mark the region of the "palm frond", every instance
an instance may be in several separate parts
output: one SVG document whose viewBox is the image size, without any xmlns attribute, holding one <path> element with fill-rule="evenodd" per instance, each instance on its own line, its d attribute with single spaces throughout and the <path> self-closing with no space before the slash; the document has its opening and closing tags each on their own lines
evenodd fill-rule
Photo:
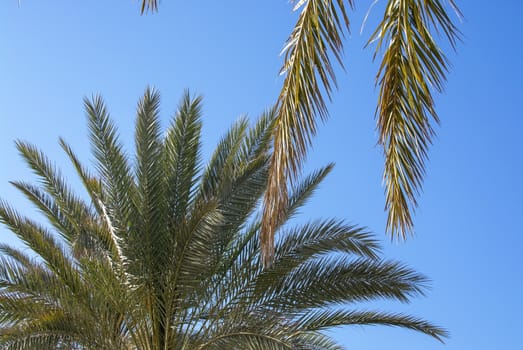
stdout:
<svg viewBox="0 0 523 350">
<path fill-rule="evenodd" d="M 166 228 L 165 183 L 163 160 L 163 144 L 160 134 L 159 106 L 160 100 L 158 92 L 148 88 L 145 92 L 137 107 L 137 116 L 135 137 L 136 151 L 136 166 L 137 196 L 135 205 L 138 216 L 132 219 L 136 226 L 136 230 L 129 239 L 130 249 L 135 249 L 140 258 L 143 267 L 151 271 L 166 263 L 168 253 L 165 249 L 170 242 L 167 237 Z"/>
<path fill-rule="evenodd" d="M 3 349 L 8 350 L 24 350 L 29 349 L 54 350 L 67 345 L 74 346 L 74 342 L 67 342 L 67 335 L 54 333 L 50 334 L 48 332 L 44 332 L 37 334 L 26 332 L 16 332 L 15 330 L 11 330 L 8 334 L 0 334 L 0 340 L 3 345 Z"/>
<path fill-rule="evenodd" d="M 404 238 L 413 230 L 412 214 L 417 206 L 417 196 L 421 190 L 428 150 L 434 134 L 432 121 L 439 123 L 439 118 L 434 104 L 433 91 L 442 92 L 449 62 L 433 36 L 434 30 L 441 30 L 453 47 L 460 38 L 460 32 L 447 14 L 440 0 L 389 0 L 384 15 L 368 43 L 376 42 L 376 55 L 384 49 L 383 56 L 376 80 L 380 88 L 376 113 L 379 136 L 379 143 L 383 146 L 385 158 L 384 179 L 386 190 L 387 229 L 393 238 L 399 237 Z M 453 1 L 449 0 L 453 7 L 459 13 Z"/>
<path fill-rule="evenodd" d="M 297 176 L 311 143 L 311 138 L 316 132 L 318 117 L 324 121 L 328 115 L 323 93 L 329 97 L 336 80 L 331 62 L 330 54 L 342 65 L 341 55 L 343 46 L 342 41 L 344 30 L 349 30 L 349 22 L 346 9 L 345 0 L 309 0 L 296 2 L 295 10 L 302 8 L 298 21 L 284 48 L 285 60 L 281 71 L 285 78 L 277 103 L 277 118 L 275 123 L 273 146 L 267 192 L 265 197 L 261 239 L 263 248 L 264 263 L 269 266 L 274 252 L 274 230 L 282 220 L 281 214 L 287 206 L 287 185 L 288 178 L 292 182 Z M 347 3 L 352 7 L 352 0 Z"/>
<path fill-rule="evenodd" d="M 92 217 L 82 222 L 82 229 L 80 232 L 85 237 L 85 230 L 89 232 L 92 239 L 94 239 L 102 245 L 104 252 L 110 254 L 113 259 L 120 261 L 122 257 L 122 247 L 120 243 L 120 239 L 116 236 L 115 230 L 109 217 L 105 205 L 103 204 L 104 198 L 101 181 L 93 175 L 83 166 L 70 146 L 65 140 L 60 139 L 59 144 L 68 156 L 83 184 L 90 198 L 92 207 L 96 210 L 97 218 Z M 100 220 L 105 225 L 96 225 Z"/>
<path fill-rule="evenodd" d="M 240 158 L 245 162 L 248 163 L 256 159 L 261 156 L 267 156 L 267 152 L 269 151 L 272 134 L 276 120 L 277 112 L 276 108 L 274 107 L 267 110 L 259 117 L 254 125 L 250 129 L 242 146 Z"/>
<path fill-rule="evenodd" d="M 68 185 L 64 181 L 58 169 L 46 158 L 44 154 L 35 147 L 23 142 L 18 141 L 16 145 L 22 156 L 39 178 L 42 183 L 45 192 L 34 186 L 21 182 L 13 182 L 13 185 L 18 189 L 46 215 L 50 222 L 58 228 L 58 231 L 64 239 L 71 241 L 78 237 L 80 222 L 91 220 L 92 214 L 88 205 L 72 192 Z"/>
<path fill-rule="evenodd" d="M 315 171 L 305 177 L 298 183 L 292 186 L 288 201 L 288 206 L 283 216 L 285 221 L 290 219 L 294 216 L 299 213 L 300 208 L 305 205 L 315 192 L 320 184 L 332 170 L 334 167 L 334 163 L 331 163 L 326 166 Z"/>
<path fill-rule="evenodd" d="M 264 304 L 282 309 L 299 311 L 304 309 L 325 307 L 333 304 L 350 303 L 381 299 L 387 299 L 405 302 L 424 293 L 425 277 L 397 263 L 385 262 L 374 262 L 367 259 L 360 259 L 352 261 L 346 258 L 339 258 L 334 264 L 332 257 L 310 260 L 285 273 L 278 284 L 273 283 L 270 288 L 264 283 L 265 296 Z M 271 277 L 271 281 L 277 280 Z"/>
<path fill-rule="evenodd" d="M 411 316 L 395 313 L 389 313 L 370 311 L 360 311 L 332 310 L 330 311 L 316 311 L 309 313 L 296 321 L 296 327 L 309 330 L 321 330 L 343 325 L 381 325 L 406 328 L 427 334 L 442 342 L 444 338 L 448 337 L 447 331 L 424 320 Z"/>
<path fill-rule="evenodd" d="M 187 214 L 187 210 L 192 202 L 200 168 L 201 156 L 200 152 L 201 146 L 201 129 L 202 125 L 201 121 L 202 97 L 191 98 L 189 91 L 186 91 L 179 104 L 177 112 L 167 132 L 164 154 L 165 162 L 165 172 L 168 178 L 167 183 L 168 189 L 167 194 L 167 198 L 169 205 L 169 210 L 173 216 L 174 225 L 179 224 L 184 219 Z"/>
<path fill-rule="evenodd" d="M 91 200 L 92 205 L 97 209 L 98 215 L 103 216 L 103 210 L 100 204 L 103 199 L 102 186 L 101 181 L 89 172 L 82 164 L 76 155 L 73 151 L 71 147 L 64 139 L 60 138 L 59 143 L 62 148 L 69 158 L 82 182 Z"/>
<path fill-rule="evenodd" d="M 232 189 L 233 181 L 236 177 L 237 172 L 240 168 L 238 162 L 240 161 L 241 149 L 244 144 L 244 140 L 248 127 L 248 122 L 246 118 L 242 118 L 233 124 L 224 137 L 222 137 L 211 158 L 204 170 L 201 177 L 200 184 L 195 202 L 197 205 L 199 201 L 214 200 L 218 200 L 218 196 L 224 193 L 229 193 Z"/>
<path fill-rule="evenodd" d="M 43 260 L 49 269 L 51 269 L 62 281 L 66 285 L 74 292 L 79 291 L 81 285 L 77 271 L 73 266 L 63 249 L 50 232 L 40 225 L 28 219 L 21 216 L 6 203 L 0 200 L 0 223 L 5 225 L 34 252 L 38 254 Z"/>
<path fill-rule="evenodd" d="M 312 257 L 335 251 L 350 253 L 354 255 L 371 259 L 377 259 L 380 248 L 378 243 L 369 232 L 362 228 L 352 225 L 347 224 L 339 220 L 330 219 L 312 222 L 304 225 L 299 225 L 286 232 L 282 232 L 281 237 L 278 243 L 278 250 L 276 254 L 279 264 L 287 265 L 291 261 L 283 263 L 284 262 L 279 260 L 292 259 L 302 262 Z"/>
<path fill-rule="evenodd" d="M 295 349 L 292 343 L 270 335 L 271 334 L 264 334 L 258 330 L 246 330 L 244 331 L 232 332 L 219 335 L 211 339 L 197 348 L 200 349 L 212 349 L 216 350 L 221 349 L 232 349 L 236 348 L 258 350 L 264 349 L 271 350 L 291 350 Z"/>
<path fill-rule="evenodd" d="M 2 255 L 11 259 L 17 263 L 24 267 L 28 267 L 32 265 L 32 258 L 24 252 L 19 249 L 10 246 L 6 244 L 0 244 L 0 252 Z"/>
<path fill-rule="evenodd" d="M 96 96 L 90 101 L 85 99 L 84 104 L 88 118 L 88 122 L 92 151 L 97 161 L 96 165 L 105 191 L 103 195 L 104 203 L 102 203 L 108 213 L 113 219 L 110 224 L 113 228 L 117 236 L 121 237 L 126 235 L 126 228 L 132 217 L 136 217 L 134 203 L 136 203 L 136 185 L 128 161 L 118 137 L 117 131 L 108 114 L 105 105 L 101 96 Z"/>
<path fill-rule="evenodd" d="M 215 240 L 215 229 L 221 225 L 222 217 L 219 211 L 217 202 L 208 200 L 205 204 L 201 204 L 197 207 L 193 209 L 192 214 L 187 223 L 180 229 L 176 236 L 175 250 L 173 255 L 175 259 L 173 279 L 179 286 L 183 293 L 192 294 L 191 292 L 202 276 L 207 276 L 207 271 L 213 268 L 210 264 L 211 260 L 210 251 L 212 251 Z M 199 276 L 199 278 L 194 278 L 194 276 Z"/>
</svg>

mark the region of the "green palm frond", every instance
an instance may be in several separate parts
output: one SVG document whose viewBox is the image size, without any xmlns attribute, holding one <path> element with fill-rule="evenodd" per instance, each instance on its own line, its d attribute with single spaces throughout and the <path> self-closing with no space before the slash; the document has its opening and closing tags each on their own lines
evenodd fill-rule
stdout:
<svg viewBox="0 0 523 350">
<path fill-rule="evenodd" d="M 94 156 L 97 161 L 97 169 L 104 191 L 103 195 L 104 199 L 104 210 L 114 219 L 107 224 L 113 229 L 116 235 L 120 237 L 126 235 L 125 228 L 130 219 L 134 217 L 136 198 L 136 187 L 129 163 L 126 156 L 123 152 L 122 146 L 118 138 L 117 132 L 106 110 L 103 100 L 100 96 L 96 96 L 90 101 L 85 99 L 84 104 L 88 118 L 88 122 L 92 151 Z"/>
<path fill-rule="evenodd" d="M 332 257 L 306 261 L 295 268 L 282 274 L 281 269 L 275 268 L 275 274 L 281 274 L 285 276 L 273 289 L 265 287 L 265 280 L 263 287 L 269 292 L 263 304 L 292 312 L 296 312 L 311 308 L 320 308 L 337 303 L 366 301 L 380 299 L 388 299 L 406 302 L 411 298 L 423 294 L 423 284 L 426 279 L 410 270 L 395 263 L 385 262 L 374 262 L 367 260 L 359 260 L 350 261 L 342 258 L 335 264 L 331 263 Z"/>
<path fill-rule="evenodd" d="M 26 268 L 32 265 L 32 258 L 24 252 L 19 249 L 10 246 L 6 244 L 0 244 L 0 253 L 3 256 L 13 260 L 22 267 L 26 267 Z"/>
<path fill-rule="evenodd" d="M 215 197 L 221 190 L 230 188 L 231 182 L 237 169 L 238 161 L 239 151 L 243 145 L 243 141 L 247 131 L 248 126 L 248 122 L 246 118 L 242 118 L 232 126 L 220 141 L 202 175 L 201 186 L 198 196 L 205 199 Z"/>
<path fill-rule="evenodd" d="M 285 221 L 290 219 L 298 213 L 301 207 L 305 205 L 306 203 L 312 196 L 317 189 L 319 185 L 334 168 L 334 162 L 322 168 L 317 170 L 305 177 L 297 184 L 292 187 L 291 190 L 288 201 L 288 206 L 282 215 Z"/>
<path fill-rule="evenodd" d="M 65 285 L 73 291 L 78 291 L 81 284 L 77 271 L 59 243 L 48 230 L 36 223 L 28 219 L 21 216 L 5 202 L 0 201 L 0 223 L 5 225 L 36 254 L 45 261 L 48 268 L 56 274 Z"/>
<path fill-rule="evenodd" d="M 376 81 L 380 88 L 377 111 L 379 142 L 384 147 L 385 161 L 384 179 L 386 190 L 386 208 L 388 212 L 387 228 L 393 237 L 404 237 L 413 230 L 412 212 L 417 205 L 416 198 L 421 189 L 428 149 L 434 133 L 431 121 L 439 122 L 434 102 L 433 91 L 441 92 L 448 68 L 447 59 L 433 37 L 434 29 L 442 31 L 453 47 L 460 36 L 460 32 L 448 16 L 440 0 L 421 1 L 417 0 L 390 0 L 387 5 L 384 16 L 368 42 L 376 42 L 376 55 L 384 50 Z M 450 0 L 451 5 L 458 11 L 454 1 Z"/>
<path fill-rule="evenodd" d="M 165 164 L 165 172 L 168 177 L 167 182 L 168 191 L 167 192 L 169 209 L 173 215 L 173 225 L 178 225 L 186 217 L 188 208 L 193 201 L 200 168 L 201 156 L 200 152 L 201 146 L 201 130 L 202 126 L 201 119 L 201 96 L 192 99 L 188 91 L 186 91 L 179 104 L 178 111 L 169 128 L 165 140 L 165 148 L 164 152 Z"/>
<path fill-rule="evenodd" d="M 394 313 L 388 313 L 369 311 L 352 311 L 337 310 L 333 311 L 315 311 L 297 320 L 296 325 L 297 327 L 309 330 L 320 330 L 342 325 L 382 325 L 412 329 L 426 334 L 435 338 L 443 342 L 444 338 L 448 337 L 447 331 L 424 320 L 411 316 Z"/>
<path fill-rule="evenodd" d="M 35 147 L 23 142 L 18 141 L 16 145 L 22 156 L 38 177 L 39 177 L 45 192 L 35 186 L 21 182 L 14 182 L 13 185 L 19 189 L 28 199 L 40 209 L 55 226 L 64 239 L 72 241 L 79 237 L 81 223 L 90 220 L 92 214 L 88 205 L 72 193 L 70 189 L 52 163 L 46 158 L 44 154 Z"/>
<path fill-rule="evenodd" d="M 0 201 L 0 222 L 13 232 L 32 253 L 0 244 L 0 349 L 100 349 L 104 350 L 217 349 L 290 349 L 339 350 L 344 348 L 321 331 L 341 325 L 381 324 L 412 329 L 442 339 L 444 331 L 422 319 L 395 313 L 358 311 L 358 303 L 380 299 L 406 302 L 426 291 L 426 278 L 400 263 L 382 259 L 377 241 L 365 229 L 337 220 L 318 220 L 302 225 L 291 225 L 289 221 L 307 201 L 331 169 L 329 165 L 294 183 L 290 192 L 288 205 L 277 228 L 278 234 L 272 267 L 264 268 L 260 237 L 262 233 L 261 203 L 268 184 L 270 160 L 270 136 L 275 126 L 277 109 L 268 110 L 252 127 L 244 117 L 233 125 L 219 143 L 207 165 L 201 167 L 201 98 L 185 94 L 166 133 L 161 130 L 159 113 L 159 93 L 148 88 L 137 106 L 135 162 L 129 162 L 100 97 L 85 102 L 96 171 L 92 172 L 83 166 L 66 141 L 59 140 L 88 194 L 80 197 L 68 186 L 57 168 L 37 149 L 24 143 L 17 143 L 22 154 L 39 179 L 39 185 L 18 181 L 12 183 L 45 215 L 50 228 L 22 216 L 4 201 Z"/>
<path fill-rule="evenodd" d="M 376 259 L 379 251 L 379 245 L 369 232 L 367 232 L 362 228 L 347 224 L 341 221 L 331 219 L 318 221 L 295 227 L 293 229 L 283 233 L 276 254 L 279 263 L 285 259 L 290 259 L 298 261 L 303 261 L 315 256 L 321 255 L 325 252 L 339 251 L 346 252 L 370 259 Z"/>
<path fill-rule="evenodd" d="M 128 219 L 137 227 L 129 235 L 129 249 L 134 249 L 134 253 L 139 255 L 143 268 L 149 270 L 147 274 L 152 278 L 155 270 L 164 265 L 168 259 L 169 253 L 164 243 L 167 239 L 165 211 L 165 181 L 163 161 L 163 144 L 160 134 L 159 108 L 160 98 L 158 93 L 148 88 L 137 106 L 137 116 L 135 137 L 136 151 L 136 164 L 135 168 L 136 188 L 136 200 L 135 205 L 137 216 Z"/>
<path fill-rule="evenodd" d="M 94 239 L 102 245 L 102 249 L 104 253 L 110 254 L 113 259 L 120 261 L 122 254 L 122 248 L 120 243 L 120 239 L 116 236 L 114 228 L 107 214 L 107 211 L 103 202 L 103 194 L 101 181 L 90 173 L 81 163 L 72 149 L 62 138 L 59 142 L 62 148 L 68 156 L 83 184 L 89 196 L 91 203 L 97 214 L 96 218 L 92 217 L 88 220 L 83 220 L 83 229 L 80 233 L 85 233 L 85 229 L 93 235 L 90 237 Z M 94 224 L 101 221 L 102 225 Z"/>
<path fill-rule="evenodd" d="M 68 348 L 73 348 L 74 342 L 67 341 L 67 334 L 50 334 L 43 332 L 39 334 L 35 334 L 32 332 L 28 334 L 24 332 L 16 332 L 14 331 L 4 335 L 0 335 L 0 339 L 5 344 L 3 348 L 7 350 L 17 350 L 28 349 L 35 350 L 39 349 L 44 350 L 52 350 L 70 347 Z"/>
<path fill-rule="evenodd" d="M 263 112 L 249 131 L 248 135 L 245 140 L 244 155 L 243 159 L 254 159 L 261 154 L 265 154 L 268 150 L 277 113 L 276 109 L 273 107 Z"/>
</svg>

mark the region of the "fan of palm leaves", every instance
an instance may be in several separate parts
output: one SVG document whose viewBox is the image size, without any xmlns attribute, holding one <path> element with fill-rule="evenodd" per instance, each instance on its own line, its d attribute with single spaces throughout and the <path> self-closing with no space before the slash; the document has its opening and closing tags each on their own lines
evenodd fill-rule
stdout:
<svg viewBox="0 0 523 350">
<path fill-rule="evenodd" d="M 46 225 L 21 215 L 5 201 L 0 201 L 0 222 L 13 231 L 28 249 L 24 250 L 0 244 L 0 349 L 133 349 L 137 350 L 186 349 L 344 349 L 321 331 L 343 325 L 383 325 L 409 328 L 442 340 L 446 332 L 424 320 L 408 315 L 362 309 L 357 303 L 379 299 L 388 299 L 406 302 L 425 291 L 426 277 L 397 262 L 381 259 L 377 241 L 365 230 L 338 220 L 315 220 L 295 226 L 286 223 L 307 201 L 331 169 L 329 165 L 296 182 L 289 193 L 289 203 L 280 216 L 273 266 L 264 269 L 260 251 L 260 204 L 267 187 L 270 158 L 270 141 L 277 114 L 275 109 L 267 111 L 251 128 L 245 118 L 234 124 L 218 144 L 209 162 L 204 166 L 201 160 L 201 99 L 185 93 L 166 133 L 160 125 L 158 92 L 148 89 L 138 104 L 134 158 L 127 156 L 102 99 L 98 97 L 85 101 L 92 151 L 96 165 L 94 171 L 84 167 L 65 140 L 59 142 L 80 177 L 85 193 L 76 194 L 50 160 L 37 148 L 25 142 L 16 142 L 19 152 L 38 178 L 37 185 L 17 180 L 14 184 L 48 220 Z"/>
</svg>

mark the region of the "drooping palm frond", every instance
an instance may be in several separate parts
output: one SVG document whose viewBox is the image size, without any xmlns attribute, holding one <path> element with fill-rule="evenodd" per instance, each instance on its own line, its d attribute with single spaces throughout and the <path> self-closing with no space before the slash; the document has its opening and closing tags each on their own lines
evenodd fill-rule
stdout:
<svg viewBox="0 0 523 350">
<path fill-rule="evenodd" d="M 343 34 L 350 27 L 346 9 L 345 0 L 296 0 L 295 10 L 302 8 L 298 21 L 285 46 L 285 61 L 281 71 L 285 78 L 277 103 L 278 112 L 273 135 L 273 153 L 271 159 L 268 188 L 264 201 L 264 211 L 262 225 L 262 248 L 265 264 L 270 265 L 274 251 L 274 231 L 282 219 L 281 214 L 285 209 L 288 200 L 287 181 L 292 181 L 298 176 L 312 138 L 316 132 L 318 118 L 325 120 L 328 114 L 325 102 L 324 93 L 330 98 L 331 91 L 336 84 L 336 80 L 330 57 L 331 54 L 342 65 L 341 55 Z M 348 5 L 352 7 L 352 0 L 348 0 Z"/>
<path fill-rule="evenodd" d="M 376 56 L 382 49 L 384 51 L 376 82 L 380 87 L 377 110 L 377 122 L 379 133 L 379 143 L 384 147 L 385 161 L 384 179 L 386 190 L 386 209 L 388 213 L 387 228 L 393 237 L 404 237 L 413 230 L 412 212 L 418 204 L 416 198 L 421 189 L 424 174 L 428 148 L 434 134 L 432 121 L 439 122 L 434 102 L 433 91 L 441 92 L 448 68 L 448 60 L 434 38 L 434 30 L 442 31 L 453 47 L 460 36 L 459 31 L 447 14 L 441 0 L 389 0 L 382 20 L 368 42 L 376 42 Z M 453 0 L 449 0 L 454 9 L 460 14 Z"/>
<path fill-rule="evenodd" d="M 388 213 L 387 230 L 394 237 L 404 237 L 413 230 L 412 212 L 417 205 L 416 197 L 421 189 L 427 152 L 433 133 L 430 117 L 437 121 L 431 89 L 442 90 L 448 63 L 441 49 L 433 37 L 435 32 L 441 30 L 453 46 L 459 37 L 459 32 L 439 0 L 389 0 L 382 20 L 369 42 L 377 41 L 377 53 L 384 47 L 385 51 L 377 77 L 377 83 L 380 87 L 377 113 L 380 136 L 379 143 L 384 146 L 385 164 L 386 209 Z M 345 5 L 352 7 L 352 0 L 295 0 L 295 9 L 303 9 L 285 48 L 285 60 L 282 70 L 286 75 L 278 100 L 278 117 L 274 131 L 274 150 L 271 161 L 269 184 L 264 203 L 264 213 L 261 236 L 265 264 L 269 266 L 272 260 L 274 233 L 287 204 L 287 183 L 293 181 L 298 174 L 316 130 L 318 120 L 325 120 L 328 115 L 324 95 L 329 98 L 336 80 L 329 56 L 333 55 L 342 66 L 343 32 L 349 25 Z M 460 13 L 453 0 L 448 0 L 455 11 Z"/>
<path fill-rule="evenodd" d="M 59 140 L 86 189 L 87 196 L 76 195 L 54 165 L 35 147 L 19 142 L 18 148 L 39 179 L 38 185 L 20 181 L 12 183 L 47 217 L 50 228 L 22 216 L 4 201 L 0 201 L 0 220 L 31 250 L 32 254 L 0 244 L 0 349 L 154 350 L 167 349 L 290 349 L 339 350 L 344 348 L 321 331 L 341 325 L 378 324 L 414 329 L 440 340 L 446 331 L 421 319 L 402 314 L 360 310 L 358 302 L 381 299 L 405 302 L 426 292 L 426 278 L 400 263 L 381 259 L 378 242 L 366 230 L 339 220 L 318 220 L 290 227 L 289 219 L 296 215 L 331 169 L 330 165 L 294 182 L 289 195 L 289 204 L 281 215 L 272 268 L 264 268 L 260 238 L 262 225 L 260 207 L 269 179 L 270 141 L 278 110 L 269 110 L 251 127 L 245 117 L 234 124 L 219 143 L 207 165 L 201 167 L 201 98 L 185 94 L 166 133 L 160 128 L 159 93 L 147 88 L 137 107 L 134 162 L 129 161 L 117 136 L 117 131 L 99 97 L 85 103 L 93 152 L 97 171 L 91 173 L 79 160 L 65 141 Z"/>
</svg>

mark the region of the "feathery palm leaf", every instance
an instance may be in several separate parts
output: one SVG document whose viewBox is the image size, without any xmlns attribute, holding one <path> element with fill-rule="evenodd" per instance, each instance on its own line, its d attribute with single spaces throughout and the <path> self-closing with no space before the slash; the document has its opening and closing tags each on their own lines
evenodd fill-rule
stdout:
<svg viewBox="0 0 523 350">
<path fill-rule="evenodd" d="M 4 201 L 0 201 L 0 220 L 31 250 L 31 254 L 0 244 L 0 349 L 119 349 L 123 350 L 240 349 L 344 349 L 321 331 L 340 325 L 379 324 L 413 329 L 441 340 L 446 331 L 423 320 L 407 315 L 359 309 L 357 302 L 380 299 L 387 299 L 405 302 L 425 292 L 426 278 L 400 263 L 382 260 L 376 240 L 365 230 L 338 220 L 319 220 L 292 227 L 286 222 L 299 211 L 331 169 L 330 165 L 294 183 L 289 195 L 289 204 L 281 214 L 272 268 L 264 268 L 260 245 L 261 223 L 260 207 L 269 180 L 270 140 L 277 117 L 277 109 L 268 110 L 251 128 L 245 118 L 238 121 L 221 140 L 207 166 L 201 167 L 201 99 L 185 94 L 166 133 L 161 131 L 159 113 L 159 94 L 148 88 L 137 106 L 135 161 L 129 162 L 100 96 L 85 102 L 92 146 L 97 172 L 91 172 L 83 166 L 67 143 L 59 141 L 86 188 L 87 198 L 76 195 L 56 168 L 38 149 L 25 143 L 16 143 L 23 156 L 40 180 L 36 186 L 20 181 L 12 183 L 48 218 L 49 228 L 20 215 Z"/>
<path fill-rule="evenodd" d="M 324 91 L 329 98 L 333 87 L 337 84 L 329 55 L 333 54 L 337 61 L 342 64 L 341 56 L 343 31 L 350 27 L 344 0 L 309 0 L 307 1 L 297 1 L 294 11 L 303 8 L 297 23 L 284 48 L 285 61 L 281 71 L 285 78 L 277 103 L 278 112 L 273 135 L 273 152 L 271 158 L 268 188 L 265 196 L 261 238 L 264 263 L 270 265 L 274 252 L 274 239 L 275 229 L 279 224 L 288 201 L 287 184 L 288 179 L 292 181 L 298 176 L 312 138 L 316 131 L 318 117 L 323 120 L 327 119 L 328 113 L 323 95 Z M 352 0 L 347 2 L 352 7 Z"/>
<path fill-rule="evenodd" d="M 428 149 L 434 133 L 431 121 L 439 122 L 431 90 L 442 91 L 448 65 L 447 59 L 435 40 L 431 29 L 436 28 L 442 30 L 453 47 L 459 38 L 459 31 L 448 16 L 439 0 L 389 0 L 382 20 L 368 42 L 376 42 L 376 55 L 383 49 L 384 51 L 376 82 L 380 89 L 376 114 L 379 133 L 379 143 L 384 147 L 385 161 L 384 179 L 386 190 L 386 208 L 388 212 L 387 228 L 393 238 L 397 236 L 403 237 L 413 229 L 412 212 L 417 205 L 416 196 L 421 189 Z M 459 14 L 453 0 L 449 1 Z"/>
<path fill-rule="evenodd" d="M 376 52 L 386 48 L 377 77 L 380 93 L 377 107 L 379 142 L 384 148 L 385 164 L 386 209 L 388 213 L 387 230 L 394 237 L 404 237 L 413 230 L 412 212 L 417 205 L 416 197 L 421 189 L 427 152 L 433 133 L 429 117 L 438 120 L 434 105 L 431 88 L 441 91 L 447 68 L 446 58 L 433 37 L 434 30 L 442 29 L 453 47 L 460 34 L 439 0 L 389 0 L 382 20 L 369 42 L 377 41 Z M 296 180 L 316 130 L 318 119 L 325 120 L 328 115 L 324 95 L 329 98 L 336 79 L 329 55 L 333 55 L 342 66 L 343 33 L 350 28 L 346 6 L 353 7 L 353 0 L 296 0 L 294 10 L 303 9 L 285 47 L 285 60 L 282 70 L 286 75 L 278 100 L 278 116 L 274 130 L 274 149 L 271 160 L 268 190 L 265 196 L 261 239 L 265 265 L 269 266 L 272 260 L 275 229 L 288 202 L 287 183 Z M 460 14 L 453 0 L 449 0 L 453 8 Z"/>
</svg>

